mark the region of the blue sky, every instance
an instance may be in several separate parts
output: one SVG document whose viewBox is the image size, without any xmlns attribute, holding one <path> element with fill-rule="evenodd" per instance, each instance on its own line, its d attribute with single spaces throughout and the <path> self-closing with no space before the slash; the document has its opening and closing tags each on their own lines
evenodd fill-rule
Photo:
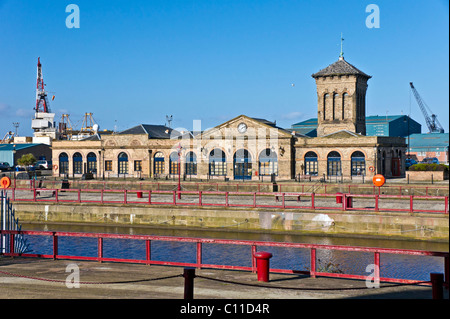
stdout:
<svg viewBox="0 0 450 319">
<path fill-rule="evenodd" d="M 36 58 L 41 57 L 46 87 L 56 99 L 50 104 L 58 122 L 62 113 L 68 113 L 73 124 L 79 128 L 83 114 L 90 111 L 101 129 L 125 129 L 138 124 L 165 124 L 165 115 L 173 115 L 172 126 L 192 129 L 193 120 L 202 120 L 202 129 L 215 126 L 241 114 L 277 121 L 278 126 L 289 127 L 294 123 L 317 116 L 317 99 L 314 80 L 310 75 L 338 60 L 340 48 L 340 33 L 344 35 L 344 55 L 346 60 L 371 76 L 366 99 L 367 115 L 387 115 L 408 114 L 411 106 L 411 116 L 422 125 L 422 131 L 427 132 L 424 118 L 410 91 L 409 82 L 412 82 L 448 133 L 449 127 L 449 2 L 443 0 L 415 1 L 345 0 L 341 1 L 239 0 L 148 0 L 138 1 L 100 0 L 92 1 L 78 0 L 62 1 L 0 0 L 0 136 L 13 129 L 12 122 L 20 122 L 19 135 L 32 135 L 31 121 L 35 100 Z M 80 29 L 66 28 L 66 6 L 73 3 L 80 7 Z M 366 28 L 366 6 L 372 3 L 378 5 L 380 12 L 380 28 Z"/>
</svg>

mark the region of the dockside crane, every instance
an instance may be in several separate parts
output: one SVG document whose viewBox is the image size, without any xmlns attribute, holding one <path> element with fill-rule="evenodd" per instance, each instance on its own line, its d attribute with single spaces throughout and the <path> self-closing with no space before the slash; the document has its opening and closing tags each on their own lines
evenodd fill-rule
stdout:
<svg viewBox="0 0 450 319">
<path fill-rule="evenodd" d="M 412 82 L 410 82 L 410 86 L 417 102 L 425 118 L 426 123 L 429 130 L 429 133 L 444 133 L 444 130 L 437 118 L 437 115 L 433 114 L 429 107 L 428 107 L 419 94 L 415 88 Z M 431 117 L 428 115 L 427 108 L 431 114 Z"/>
</svg>

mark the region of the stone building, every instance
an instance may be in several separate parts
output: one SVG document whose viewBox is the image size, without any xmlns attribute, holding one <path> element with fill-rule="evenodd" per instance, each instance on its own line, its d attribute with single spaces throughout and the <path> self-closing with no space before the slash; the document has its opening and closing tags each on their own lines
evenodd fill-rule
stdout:
<svg viewBox="0 0 450 319">
<path fill-rule="evenodd" d="M 405 172 L 404 166 L 406 146 L 404 137 L 366 136 L 365 113 L 365 98 L 369 76 L 340 57 L 338 61 L 312 75 L 316 82 L 317 89 L 318 111 L 317 137 L 312 137 L 278 127 L 274 122 L 241 115 L 206 131 L 189 131 L 182 129 L 172 129 L 166 126 L 142 124 L 118 133 L 110 134 L 99 133 L 81 141 L 54 141 L 52 146 L 53 150 L 54 175 L 81 176 L 85 173 L 93 173 L 97 178 L 108 177 L 149 177 L 166 178 L 181 175 L 189 178 L 231 180 L 269 180 L 273 174 L 279 180 L 288 180 L 300 175 L 305 176 L 353 178 L 365 176 L 369 178 L 379 172 L 387 177 L 404 176 Z"/>
</svg>

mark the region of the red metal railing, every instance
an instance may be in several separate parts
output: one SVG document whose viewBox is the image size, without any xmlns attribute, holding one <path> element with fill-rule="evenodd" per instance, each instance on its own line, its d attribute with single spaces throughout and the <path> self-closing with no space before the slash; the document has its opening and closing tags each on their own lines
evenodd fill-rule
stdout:
<svg viewBox="0 0 450 319">
<path fill-rule="evenodd" d="M 423 212 L 449 214 L 449 196 L 441 196 L 397 195 L 363 194 L 323 194 L 292 192 L 239 192 L 205 191 L 148 190 L 144 191 L 139 190 L 71 189 L 11 188 L 12 201 L 70 203 L 99 203 L 163 205 L 179 205 L 237 207 L 266 208 L 295 209 L 361 211 L 374 211 L 418 213 Z M 183 195 L 178 200 L 178 194 Z"/>
<path fill-rule="evenodd" d="M 338 188 L 349 194 L 372 194 L 372 195 L 385 193 L 391 195 L 422 195 L 426 196 L 431 195 L 448 195 L 449 191 L 448 186 L 441 186 L 403 185 L 385 185 L 381 188 L 375 186 L 371 184 L 356 184 L 298 183 L 281 183 L 275 185 L 279 192 L 285 192 L 301 189 L 301 193 L 310 192 L 316 189 L 323 189 L 323 193 L 333 192 Z M 83 180 L 69 180 L 72 189 L 82 188 L 93 189 L 113 189 L 120 186 L 121 189 L 146 191 L 151 190 L 155 191 L 176 189 L 177 183 L 172 182 L 136 181 L 123 180 L 119 181 Z M 201 182 L 187 181 L 182 183 L 182 190 L 205 191 L 233 191 L 238 192 L 249 188 L 257 192 L 271 191 L 273 183 L 245 182 L 240 183 L 226 182 Z M 38 180 L 31 180 L 26 182 L 30 189 L 35 188 L 60 188 L 62 181 Z M 25 186 L 23 182 L 12 180 L 13 188 L 19 188 Z"/>
<path fill-rule="evenodd" d="M 352 246 L 328 245 L 276 242 L 197 238 L 161 236 L 94 233 L 60 232 L 38 231 L 0 231 L 0 234 L 9 236 L 9 252 L 3 254 L 7 256 L 16 256 L 40 258 L 82 260 L 104 262 L 119 262 L 136 263 L 152 265 L 164 265 L 203 268 L 229 269 L 256 272 L 256 261 L 254 255 L 259 246 L 270 247 L 295 248 L 310 249 L 309 271 L 289 269 L 269 269 L 272 273 L 305 274 L 314 277 L 319 276 L 367 280 L 367 276 L 351 274 L 328 272 L 324 272 L 317 268 L 317 261 L 316 254 L 317 250 L 341 251 L 354 252 L 372 253 L 375 267 L 373 278 L 374 282 L 417 283 L 422 282 L 418 280 L 382 277 L 382 271 L 380 254 L 387 254 L 442 257 L 445 271 L 445 286 L 449 287 L 449 252 L 428 251 L 401 249 L 362 247 Z M 202 259 L 202 244 L 217 244 L 247 246 L 251 247 L 251 267 L 219 264 L 205 264 Z M 152 241 L 192 243 L 196 245 L 196 263 L 157 260 L 151 259 L 151 249 Z M 104 238 L 111 239 L 145 240 L 145 259 L 109 258 L 103 256 Z M 53 250 L 52 254 L 33 254 L 29 253 L 19 254 L 14 251 L 14 238 L 15 234 L 41 236 L 52 236 Z M 97 256 L 82 256 L 60 255 L 58 249 L 58 241 L 59 237 L 97 238 Z"/>
</svg>

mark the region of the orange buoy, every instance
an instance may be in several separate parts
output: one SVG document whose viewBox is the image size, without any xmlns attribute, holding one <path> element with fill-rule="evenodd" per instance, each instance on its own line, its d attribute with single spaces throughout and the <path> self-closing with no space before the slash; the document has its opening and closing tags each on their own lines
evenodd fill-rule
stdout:
<svg viewBox="0 0 450 319">
<path fill-rule="evenodd" d="M 0 187 L 5 189 L 10 187 L 11 183 L 11 179 L 10 178 L 5 176 L 0 179 Z"/>
<path fill-rule="evenodd" d="M 385 183 L 385 178 L 384 176 L 380 174 L 376 174 L 373 178 L 373 183 L 375 186 L 380 187 L 384 185 Z"/>
</svg>

